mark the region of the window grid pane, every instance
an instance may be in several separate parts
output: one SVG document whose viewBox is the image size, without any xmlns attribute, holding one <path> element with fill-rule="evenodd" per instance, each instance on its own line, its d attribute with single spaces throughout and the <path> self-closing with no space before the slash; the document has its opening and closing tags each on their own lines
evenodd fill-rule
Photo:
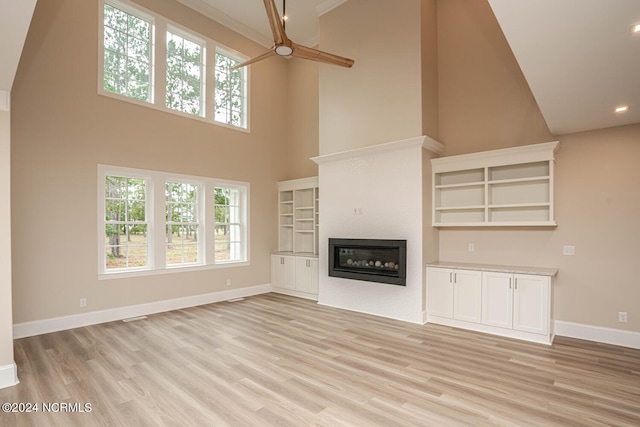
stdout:
<svg viewBox="0 0 640 427">
<path fill-rule="evenodd" d="M 204 49 L 202 45 L 188 40 L 171 32 L 167 32 L 167 74 L 166 107 L 198 116 L 203 116 L 204 94 L 204 53 Z"/>
<path fill-rule="evenodd" d="M 215 120 L 224 123 L 239 127 L 246 128 L 246 97 L 245 68 L 233 69 L 231 68 L 240 63 L 220 53 L 216 53 L 216 58 L 215 77 L 216 81 L 215 96 Z"/>
<path fill-rule="evenodd" d="M 240 190 L 231 188 L 215 187 L 215 238 L 214 249 L 216 261 L 238 261 L 242 259 L 242 225 L 240 221 Z"/>
<path fill-rule="evenodd" d="M 187 183 L 168 181 L 165 188 L 166 196 L 166 265 L 175 265 L 191 263 L 197 263 L 199 259 L 199 247 L 198 240 L 199 236 L 198 189 L 197 185 Z"/>
<path fill-rule="evenodd" d="M 107 91 L 151 103 L 151 23 L 145 20 L 127 13 L 110 5 L 105 3 L 104 8 L 104 75 L 103 88 Z"/>
<path fill-rule="evenodd" d="M 148 247 L 146 215 L 146 180 L 114 176 L 106 176 L 105 183 L 105 270 L 147 267 L 148 263 Z"/>
</svg>

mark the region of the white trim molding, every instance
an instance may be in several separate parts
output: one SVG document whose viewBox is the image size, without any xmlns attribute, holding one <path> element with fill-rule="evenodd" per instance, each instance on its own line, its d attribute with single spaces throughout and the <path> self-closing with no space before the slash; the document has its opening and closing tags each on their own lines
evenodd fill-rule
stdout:
<svg viewBox="0 0 640 427">
<path fill-rule="evenodd" d="M 14 363 L 8 365 L 0 366 L 0 389 L 8 387 L 13 386 L 19 383 L 17 372 L 17 366 L 14 361 Z"/>
<path fill-rule="evenodd" d="M 222 291 L 167 300 L 144 304 L 116 308 L 80 314 L 15 324 L 13 326 L 13 335 L 16 339 L 65 330 L 141 316 L 192 307 L 262 294 L 271 292 L 273 287 L 269 284 Z"/>
<path fill-rule="evenodd" d="M 0 90 L 0 111 L 9 111 L 10 109 L 10 92 L 4 90 Z"/>
<path fill-rule="evenodd" d="M 629 331 L 583 324 L 555 320 L 554 323 L 554 331 L 556 336 L 562 336 L 609 344 L 633 348 L 640 349 L 640 332 Z"/>
</svg>

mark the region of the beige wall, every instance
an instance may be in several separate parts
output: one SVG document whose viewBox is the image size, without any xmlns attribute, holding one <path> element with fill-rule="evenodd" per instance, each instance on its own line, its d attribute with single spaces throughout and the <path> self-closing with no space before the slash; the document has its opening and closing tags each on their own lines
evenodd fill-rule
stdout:
<svg viewBox="0 0 640 427">
<path fill-rule="evenodd" d="M 438 68 L 438 16 L 437 14 L 438 0 L 421 0 L 421 60 L 422 82 L 422 133 L 436 140 L 439 140 L 439 91 Z"/>
<path fill-rule="evenodd" d="M 16 77 L 12 94 L 12 146 L 13 320 L 17 323 L 225 290 L 225 279 L 232 279 L 233 288 L 270 283 L 269 252 L 276 249 L 277 181 L 286 175 L 286 119 L 284 115 L 286 100 L 286 61 L 268 60 L 251 68 L 251 133 L 237 131 L 97 95 L 98 2 L 82 0 L 53 0 L 38 2 Z M 250 237 L 251 266 L 102 281 L 97 281 L 97 167 L 99 163 L 245 181 L 251 184 Z M 264 49 L 174 1 L 140 0 L 141 4 L 247 55 L 255 55 Z M 78 298 L 88 298 L 88 307 L 80 310 Z"/>
<path fill-rule="evenodd" d="M 0 226 L 2 231 L 0 235 L 0 369 L 14 363 L 13 346 L 12 313 L 11 262 L 11 232 L 10 199 L 10 112 L 0 109 Z"/>
<path fill-rule="evenodd" d="M 550 141 L 554 140 L 542 116 L 529 88 L 487 1 L 447 0 L 438 2 L 438 67 L 439 89 L 439 141 L 446 145 L 446 155 L 466 153 Z"/>
<path fill-rule="evenodd" d="M 320 49 L 355 59 L 355 63 L 352 69 L 325 65 L 320 66 L 320 154 L 327 154 L 389 142 L 422 135 L 421 55 L 420 0 L 387 1 L 383 0 L 350 0 L 320 18 Z"/>
<path fill-rule="evenodd" d="M 286 113 L 287 119 L 287 175 L 281 179 L 293 179 L 314 176 L 318 176 L 318 168 L 316 163 L 309 159 L 318 155 L 319 135 L 318 111 L 319 105 L 319 64 L 313 61 L 294 59 L 288 60 L 287 73 L 287 88 L 288 92 Z"/>
</svg>

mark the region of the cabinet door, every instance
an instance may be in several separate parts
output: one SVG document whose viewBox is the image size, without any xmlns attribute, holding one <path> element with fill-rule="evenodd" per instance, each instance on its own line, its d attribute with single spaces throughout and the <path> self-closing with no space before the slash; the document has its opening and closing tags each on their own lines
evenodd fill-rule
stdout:
<svg viewBox="0 0 640 427">
<path fill-rule="evenodd" d="M 547 335 L 549 331 L 550 307 L 550 278 L 546 276 L 539 276 L 516 274 L 514 277 L 514 297 L 513 328 L 518 330 Z"/>
<path fill-rule="evenodd" d="M 453 317 L 458 320 L 468 321 L 469 322 L 480 323 L 482 318 L 481 306 L 482 296 L 482 279 L 480 271 L 466 270 L 454 270 L 453 274 L 454 290 L 454 298 Z"/>
<path fill-rule="evenodd" d="M 310 258 L 296 257 L 296 282 L 295 289 L 299 291 L 310 293 L 317 294 L 318 290 L 318 260 L 314 258 Z"/>
<path fill-rule="evenodd" d="M 453 318 L 453 299 L 454 295 L 453 276 L 454 271 L 452 269 L 429 267 L 427 270 L 427 313 L 430 315 Z"/>
<path fill-rule="evenodd" d="M 271 276 L 272 286 L 290 289 L 295 289 L 295 258 L 293 257 L 278 255 L 271 255 Z"/>
<path fill-rule="evenodd" d="M 488 325 L 512 329 L 513 323 L 513 275 L 509 273 L 487 272 L 482 272 L 482 323 Z"/>
</svg>

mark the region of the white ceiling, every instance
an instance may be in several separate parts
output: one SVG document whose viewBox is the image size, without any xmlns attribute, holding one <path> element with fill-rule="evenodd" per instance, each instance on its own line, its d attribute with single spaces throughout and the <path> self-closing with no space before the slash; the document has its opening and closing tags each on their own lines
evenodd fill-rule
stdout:
<svg viewBox="0 0 640 427">
<path fill-rule="evenodd" d="M 0 90 L 10 92 L 14 79 L 33 12 L 36 4 L 36 0 L 0 0 Z"/>
<path fill-rule="evenodd" d="M 640 0 L 489 0 L 494 12 L 552 133 L 556 135 L 635 123 L 640 123 L 640 33 L 631 34 L 632 23 L 640 23 Z M 629 105 L 629 110 L 625 114 L 615 113 L 614 109 L 620 105 Z"/>
<path fill-rule="evenodd" d="M 254 41 L 266 47 L 272 47 L 273 40 L 265 9 L 263 0 L 176 0 L 186 5 L 236 31 Z M 286 31 L 289 38 L 297 43 L 310 47 L 318 44 L 318 17 L 348 0 L 287 0 L 286 5 L 286 14 L 289 18 L 286 23 Z M 283 8 L 283 0 L 275 0 L 276 6 L 282 14 Z"/>
<path fill-rule="evenodd" d="M 631 24 L 640 22 L 640 0 L 489 0 L 494 12 L 552 133 L 556 135 L 640 122 L 640 34 L 631 35 Z M 271 35 L 262 0 L 178 0 L 267 47 L 272 45 Z M 292 40 L 311 47 L 318 43 L 318 17 L 348 0 L 288 0 L 287 5 L 287 33 Z M 613 109 L 622 103 L 630 106 L 629 112 L 617 115 Z M 282 11 L 282 0 L 276 0 L 277 7 Z"/>
</svg>

